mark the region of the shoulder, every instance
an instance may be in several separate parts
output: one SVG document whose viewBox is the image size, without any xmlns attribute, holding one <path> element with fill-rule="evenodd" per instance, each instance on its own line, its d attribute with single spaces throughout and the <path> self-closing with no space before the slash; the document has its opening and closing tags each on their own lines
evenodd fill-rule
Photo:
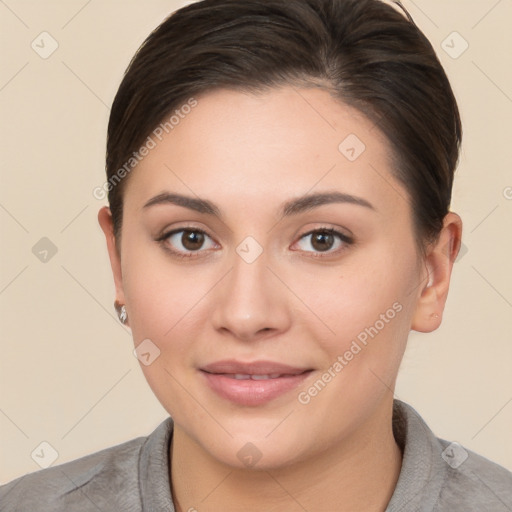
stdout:
<svg viewBox="0 0 512 512">
<path fill-rule="evenodd" d="M 402 467 L 394 494 L 387 510 L 389 512 L 408 510 L 419 510 L 431 512 L 479 512 L 486 510 L 497 512 L 512 512 L 512 473 L 503 467 L 455 442 L 451 442 L 436 436 L 413 407 L 398 400 L 394 400 L 393 429 L 395 437 L 403 452 Z"/>
<path fill-rule="evenodd" d="M 437 510 L 446 510 L 451 512 L 459 510 L 472 511 L 492 510 L 498 512 L 512 511 L 512 472 L 482 456 L 456 443 L 437 438 L 440 446 L 441 456 L 447 467 L 446 477 L 440 491 Z"/>
<path fill-rule="evenodd" d="M 99 451 L 72 461 L 24 475 L 0 487 L 0 512 L 23 512 L 31 510 L 59 512 L 111 510 L 140 510 L 140 506 L 135 508 L 128 504 L 138 500 L 138 460 L 141 449 L 148 437 L 140 437 L 121 444 Z M 121 494 L 127 507 L 118 508 L 118 501 Z"/>
</svg>

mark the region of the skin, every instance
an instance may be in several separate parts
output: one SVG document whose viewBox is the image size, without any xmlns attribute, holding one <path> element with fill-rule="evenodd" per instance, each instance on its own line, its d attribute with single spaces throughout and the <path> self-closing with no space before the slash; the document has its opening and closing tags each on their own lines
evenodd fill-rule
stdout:
<svg viewBox="0 0 512 512">
<path fill-rule="evenodd" d="M 179 511 L 329 511 L 383 511 L 392 496 L 400 472 L 402 456 L 391 429 L 393 390 L 410 329 L 427 333 L 440 326 L 454 260 L 459 251 L 462 223 L 457 213 L 447 214 L 438 242 L 430 246 L 424 260 L 417 250 L 408 193 L 391 173 L 388 141 L 371 122 L 355 110 L 333 99 L 325 90 L 285 87 L 256 95 L 224 90 L 197 97 L 198 105 L 138 164 L 125 185 L 122 239 L 115 241 L 109 208 L 101 208 L 98 219 L 105 234 L 116 287 L 116 299 L 126 306 L 135 346 L 148 338 L 160 349 L 160 356 L 142 370 L 154 394 L 176 422 L 171 450 L 172 493 Z M 315 369 L 299 387 L 261 406 L 241 406 L 224 399 L 209 388 L 197 368 L 221 359 L 266 360 Z M 305 405 L 298 400 L 351 346 L 352 341 L 398 302 L 402 309 Z M 282 219 L 279 214 L 285 202 L 309 193 L 336 191 L 366 199 L 375 209 L 348 203 L 328 203 Z M 169 203 L 144 208 L 145 203 L 165 191 L 208 200 L 218 205 L 222 218 Z M 165 247 L 193 254 L 180 233 L 160 243 L 156 239 L 166 231 L 193 226 L 208 233 L 192 259 L 174 257 Z M 354 243 L 350 245 L 333 236 L 323 252 L 308 231 L 328 227 L 352 236 Z M 367 147 L 352 163 L 337 148 L 349 134 L 355 134 Z M 264 251 L 253 263 L 247 263 L 235 250 L 248 235 L 254 238 Z M 249 442 L 262 454 L 256 465 L 249 467 L 236 453 Z"/>
</svg>

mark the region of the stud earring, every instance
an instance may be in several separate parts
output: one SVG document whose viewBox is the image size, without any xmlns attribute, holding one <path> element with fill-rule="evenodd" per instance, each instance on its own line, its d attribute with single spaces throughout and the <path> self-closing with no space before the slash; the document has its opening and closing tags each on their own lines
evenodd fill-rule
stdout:
<svg viewBox="0 0 512 512">
<path fill-rule="evenodd" d="M 121 305 L 118 301 L 115 301 L 114 305 L 118 315 L 120 321 L 123 325 L 127 323 L 127 314 L 126 307 L 125 305 Z"/>
<path fill-rule="evenodd" d="M 120 321 L 124 324 L 126 324 L 127 318 L 127 314 L 125 305 L 124 304 L 121 308 L 119 315 L 119 317 Z"/>
</svg>

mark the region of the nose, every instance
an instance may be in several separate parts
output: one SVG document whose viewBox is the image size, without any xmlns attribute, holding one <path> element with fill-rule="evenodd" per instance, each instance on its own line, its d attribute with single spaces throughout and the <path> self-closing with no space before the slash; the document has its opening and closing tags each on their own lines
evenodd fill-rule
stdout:
<svg viewBox="0 0 512 512">
<path fill-rule="evenodd" d="M 291 319 L 289 306 L 290 294 L 281 280 L 276 277 L 277 272 L 275 268 L 270 269 L 268 260 L 264 251 L 256 260 L 249 263 L 236 253 L 233 256 L 231 270 L 216 288 L 215 305 L 212 317 L 213 326 L 218 331 L 243 341 L 257 340 L 278 333 L 284 332 L 290 327 Z"/>
</svg>

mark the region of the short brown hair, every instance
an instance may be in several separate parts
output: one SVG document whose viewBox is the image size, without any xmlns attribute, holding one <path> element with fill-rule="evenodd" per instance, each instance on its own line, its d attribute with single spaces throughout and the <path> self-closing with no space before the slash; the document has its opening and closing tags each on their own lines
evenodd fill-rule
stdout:
<svg viewBox="0 0 512 512">
<path fill-rule="evenodd" d="M 437 238 L 449 209 L 454 173 L 458 161 L 462 132 L 457 104 L 448 79 L 430 43 L 405 10 L 406 16 L 381 0 L 202 0 L 176 11 L 151 33 L 134 56 L 125 74 L 113 103 L 108 128 L 106 168 L 108 180 L 112 178 L 162 120 L 191 97 L 219 88 L 255 92 L 288 84 L 324 87 L 341 101 L 356 108 L 377 124 L 390 143 L 394 159 L 393 172 L 409 192 L 418 242 L 421 248 Z M 127 177 L 108 190 L 116 238 L 120 237 L 123 207 L 122 194 Z"/>
</svg>

